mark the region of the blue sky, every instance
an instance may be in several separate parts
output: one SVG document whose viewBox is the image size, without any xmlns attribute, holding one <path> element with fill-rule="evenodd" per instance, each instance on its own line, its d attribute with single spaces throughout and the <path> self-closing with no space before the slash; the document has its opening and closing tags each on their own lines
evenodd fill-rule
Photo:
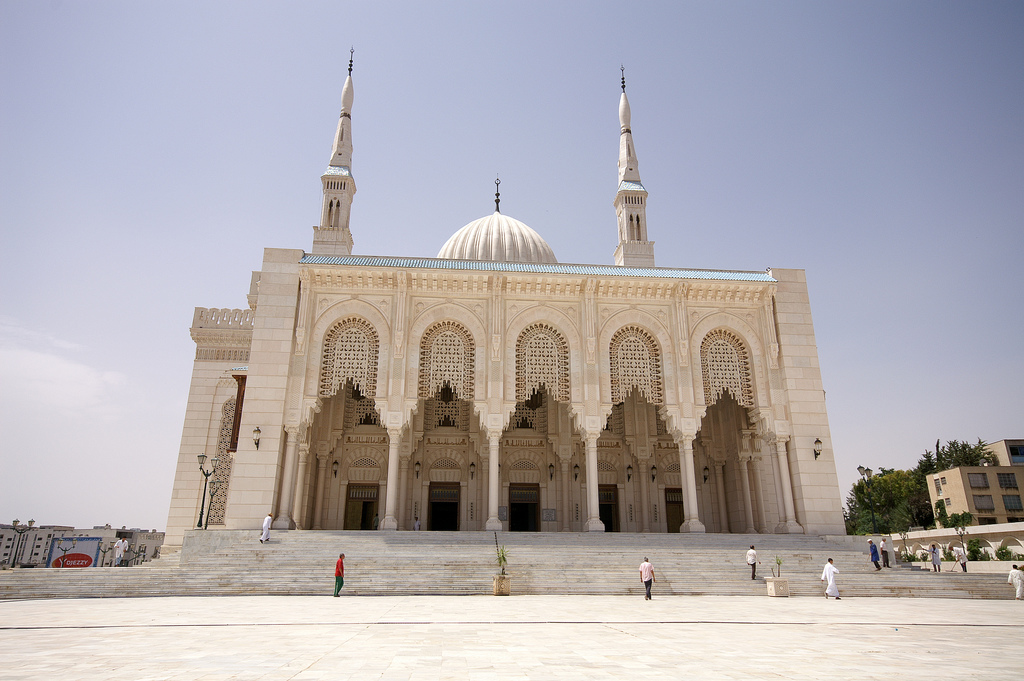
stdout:
<svg viewBox="0 0 1024 681">
<path fill-rule="evenodd" d="M 562 262 L 611 263 L 614 250 L 619 65 L 624 63 L 641 175 L 650 195 L 647 218 L 659 265 L 727 269 L 803 268 L 807 274 L 842 496 L 862 466 L 910 467 L 935 440 L 1022 437 L 1022 254 L 1024 250 L 1024 4 L 1007 2 L 449 3 L 213 3 L 13 2 L 0 1 L 0 471 L 0 519 L 164 528 L 194 350 L 188 331 L 194 307 L 245 307 L 250 271 L 260 268 L 263 247 L 310 248 L 351 45 L 356 47 L 353 170 L 358 186 L 351 221 L 356 253 L 433 256 L 457 228 L 492 211 L 494 173 L 502 175 L 502 210 L 539 231 Z"/>
</svg>

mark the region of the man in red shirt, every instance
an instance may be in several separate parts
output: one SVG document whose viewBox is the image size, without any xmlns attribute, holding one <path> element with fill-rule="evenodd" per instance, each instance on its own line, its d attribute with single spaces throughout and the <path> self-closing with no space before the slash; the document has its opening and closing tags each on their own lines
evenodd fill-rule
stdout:
<svg viewBox="0 0 1024 681">
<path fill-rule="evenodd" d="M 344 562 L 345 554 L 341 552 L 339 559 L 337 560 L 335 572 L 335 586 L 334 597 L 339 597 L 339 593 L 344 584 Z"/>
</svg>

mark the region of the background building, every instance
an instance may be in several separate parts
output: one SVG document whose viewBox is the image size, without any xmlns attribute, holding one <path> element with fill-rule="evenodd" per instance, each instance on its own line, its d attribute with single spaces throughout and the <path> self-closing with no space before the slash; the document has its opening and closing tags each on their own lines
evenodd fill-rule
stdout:
<svg viewBox="0 0 1024 681">
<path fill-rule="evenodd" d="M 113 562 L 112 544 L 122 537 L 128 541 L 132 563 L 151 560 L 159 555 L 160 548 L 164 542 L 165 533 L 137 528 L 113 528 L 109 525 L 96 526 L 91 529 L 77 529 L 70 526 L 44 525 L 32 526 L 19 535 L 12 524 L 0 524 L 0 564 L 23 567 L 45 567 L 51 555 L 62 555 L 59 551 L 54 554 L 52 549 L 54 543 L 64 539 L 64 547 L 69 548 L 71 538 L 97 538 L 101 548 L 96 566 L 110 566 Z M 24 529 L 28 524 L 21 524 Z"/>
</svg>

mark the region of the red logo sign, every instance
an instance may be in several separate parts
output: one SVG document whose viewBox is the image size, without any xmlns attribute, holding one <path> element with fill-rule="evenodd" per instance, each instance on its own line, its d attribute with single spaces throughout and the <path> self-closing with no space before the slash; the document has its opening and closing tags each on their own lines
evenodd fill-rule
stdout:
<svg viewBox="0 0 1024 681">
<path fill-rule="evenodd" d="M 70 553 L 52 561 L 52 567 L 61 568 L 61 567 L 72 568 L 81 568 L 90 567 L 93 562 L 92 557 L 86 554 L 80 553 Z"/>
</svg>

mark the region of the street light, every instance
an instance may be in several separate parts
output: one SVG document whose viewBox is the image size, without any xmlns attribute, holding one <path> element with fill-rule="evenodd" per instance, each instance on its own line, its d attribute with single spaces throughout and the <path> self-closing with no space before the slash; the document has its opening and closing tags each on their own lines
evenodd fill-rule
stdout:
<svg viewBox="0 0 1024 681">
<path fill-rule="evenodd" d="M 211 459 L 212 469 L 208 472 L 204 467 L 207 456 L 204 454 L 199 454 L 197 457 L 199 464 L 199 469 L 204 478 L 204 486 L 201 498 L 201 506 L 197 528 L 204 529 L 203 519 L 205 500 L 209 478 L 216 470 L 219 459 L 216 455 Z"/>
<path fill-rule="evenodd" d="M 815 460 L 819 458 L 822 453 L 822 441 L 817 437 L 814 442 L 813 452 Z"/>
<path fill-rule="evenodd" d="M 873 534 L 877 534 L 877 526 L 873 506 L 873 502 L 871 492 L 871 480 L 873 473 L 872 469 L 861 466 L 858 466 L 858 471 L 866 483 L 866 487 L 870 511 L 871 511 Z"/>
<path fill-rule="evenodd" d="M 206 521 L 204 524 L 203 529 L 207 529 L 210 518 L 212 514 L 212 508 L 213 500 L 222 485 L 222 482 L 216 480 L 209 484 L 210 492 L 210 501 L 206 516 Z"/>
<path fill-rule="evenodd" d="M 31 518 L 27 525 L 21 525 L 19 519 L 14 519 L 12 522 L 12 528 L 17 534 L 14 551 L 12 555 L 11 564 L 12 567 L 18 566 L 17 565 L 19 546 L 23 549 L 22 535 L 34 526 L 35 520 Z"/>
<path fill-rule="evenodd" d="M 261 437 L 261 430 L 259 426 L 258 426 L 253 429 L 252 435 L 256 451 L 258 451 Z"/>
</svg>

